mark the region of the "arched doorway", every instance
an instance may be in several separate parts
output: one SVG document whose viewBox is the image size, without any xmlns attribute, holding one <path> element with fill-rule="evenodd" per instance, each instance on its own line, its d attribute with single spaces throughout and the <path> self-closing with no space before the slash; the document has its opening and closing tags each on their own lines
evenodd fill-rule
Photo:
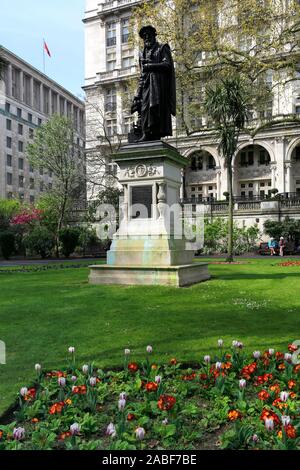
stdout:
<svg viewBox="0 0 300 470">
<path fill-rule="evenodd" d="M 192 200 L 199 201 L 215 200 L 218 196 L 218 191 L 217 164 L 213 155 L 207 151 L 202 149 L 192 153 L 189 157 L 190 164 L 186 170 L 185 177 L 185 189 L 186 197 Z"/>
<path fill-rule="evenodd" d="M 246 198 L 264 198 L 270 195 L 274 184 L 274 179 L 272 180 L 271 160 L 269 152 L 262 145 L 249 145 L 242 148 L 237 155 L 234 162 L 234 194 L 239 197 Z"/>
</svg>

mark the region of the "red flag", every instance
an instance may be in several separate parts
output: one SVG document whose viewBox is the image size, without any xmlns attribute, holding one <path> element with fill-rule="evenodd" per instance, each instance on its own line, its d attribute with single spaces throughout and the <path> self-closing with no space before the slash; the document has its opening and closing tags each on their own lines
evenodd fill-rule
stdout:
<svg viewBox="0 0 300 470">
<path fill-rule="evenodd" d="M 51 54 L 49 49 L 44 39 L 44 48 L 47 53 L 50 58 L 51 56 Z"/>
</svg>

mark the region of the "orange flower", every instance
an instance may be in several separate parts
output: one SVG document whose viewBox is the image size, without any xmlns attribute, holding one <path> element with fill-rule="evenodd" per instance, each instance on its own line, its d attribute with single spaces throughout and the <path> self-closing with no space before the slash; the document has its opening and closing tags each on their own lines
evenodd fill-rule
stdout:
<svg viewBox="0 0 300 470">
<path fill-rule="evenodd" d="M 297 433 L 296 428 L 292 425 L 290 424 L 285 427 L 285 431 L 288 438 L 293 439 L 295 439 L 297 435 Z"/>
<path fill-rule="evenodd" d="M 166 411 L 171 410 L 174 406 L 176 402 L 176 398 L 172 396 L 168 395 L 161 395 L 158 401 L 157 405 L 160 410 L 164 410 Z"/>
<path fill-rule="evenodd" d="M 274 424 L 280 424 L 280 421 L 277 415 L 272 411 L 265 408 L 262 411 L 260 418 L 260 419 L 264 421 L 268 418 L 272 418 L 274 422 Z"/>
<path fill-rule="evenodd" d="M 182 380 L 187 381 L 191 381 L 195 379 L 196 377 L 196 373 L 191 373 L 193 374 L 187 375 L 182 376 Z"/>
<path fill-rule="evenodd" d="M 228 413 L 228 418 L 230 421 L 234 421 L 242 417 L 240 412 L 237 410 L 230 410 Z"/>
<path fill-rule="evenodd" d="M 208 376 L 207 378 L 207 375 L 202 373 L 202 374 L 199 375 L 201 381 L 202 380 L 207 380 Z"/>
<path fill-rule="evenodd" d="M 38 418 L 34 418 L 30 421 L 33 423 L 38 423 L 39 421 L 39 419 Z"/>
<path fill-rule="evenodd" d="M 172 365 L 176 365 L 177 363 L 177 359 L 176 358 L 172 358 L 170 361 L 171 366 Z"/>
<path fill-rule="evenodd" d="M 288 350 L 291 352 L 293 352 L 297 351 L 298 348 L 299 347 L 292 344 L 290 344 L 288 346 Z"/>
<path fill-rule="evenodd" d="M 232 355 L 230 354 L 226 354 L 225 357 L 227 360 L 231 359 Z"/>
<path fill-rule="evenodd" d="M 151 382 L 147 383 L 145 387 L 148 393 L 149 392 L 153 392 L 157 391 L 158 387 L 158 384 L 155 382 Z"/>
<path fill-rule="evenodd" d="M 67 405 L 71 405 L 72 404 L 72 400 L 71 399 L 67 399 L 66 401 L 65 399 L 65 404 Z"/>
<path fill-rule="evenodd" d="M 222 364 L 222 368 L 225 368 L 223 369 L 228 370 L 232 368 L 232 363 L 230 362 L 224 362 L 226 363 Z"/>
<path fill-rule="evenodd" d="M 71 436 L 71 432 L 67 431 L 69 432 L 65 432 L 59 435 L 58 439 L 62 441 L 63 441 L 67 438 Z"/>
<path fill-rule="evenodd" d="M 268 400 L 266 399 L 270 398 L 270 394 L 265 390 L 263 390 L 258 393 L 258 398 L 263 401 Z"/>
<path fill-rule="evenodd" d="M 3 435 L 3 431 L 1 429 L 0 431 L 0 439 L 2 439 Z"/>
<path fill-rule="evenodd" d="M 282 363 L 278 365 L 278 370 L 285 370 L 285 365 Z"/>
<path fill-rule="evenodd" d="M 300 364 L 297 364 L 294 368 L 294 373 L 298 373 L 300 370 Z"/>
<path fill-rule="evenodd" d="M 64 406 L 65 405 L 64 402 L 59 402 L 54 404 L 50 407 L 49 414 L 53 415 L 55 414 L 59 414 L 61 413 Z"/>
<path fill-rule="evenodd" d="M 157 370 L 158 368 L 159 367 L 155 364 L 152 364 L 151 367 L 152 370 Z"/>
<path fill-rule="evenodd" d="M 296 393 L 294 392 L 290 392 L 289 394 L 289 398 L 292 399 L 296 398 Z"/>
<path fill-rule="evenodd" d="M 280 392 L 280 386 L 278 384 L 274 384 L 269 387 L 270 391 L 274 392 L 277 396 Z"/>
<path fill-rule="evenodd" d="M 129 371 L 134 373 L 138 371 L 139 368 L 137 363 L 133 362 L 128 364 L 128 369 Z"/>
<path fill-rule="evenodd" d="M 284 354 L 281 352 L 276 352 L 275 355 L 277 361 L 282 360 L 284 358 Z"/>
<path fill-rule="evenodd" d="M 275 407 L 281 410 L 285 409 L 288 405 L 280 400 L 280 398 L 278 398 L 274 400 L 272 404 Z"/>
<path fill-rule="evenodd" d="M 127 421 L 132 421 L 136 419 L 136 417 L 133 413 L 129 413 L 127 416 Z"/>
<path fill-rule="evenodd" d="M 34 388 L 30 388 L 27 393 L 27 394 L 24 398 L 25 401 L 29 401 L 34 399 L 36 395 L 36 389 Z"/>
<path fill-rule="evenodd" d="M 282 430 L 278 431 L 277 435 L 279 439 L 282 439 L 282 431 L 280 431 Z"/>
<path fill-rule="evenodd" d="M 289 389 L 293 389 L 296 385 L 296 381 L 292 380 L 289 380 L 288 383 L 288 387 Z"/>
<path fill-rule="evenodd" d="M 80 386 L 74 386 L 72 390 L 73 394 L 77 394 L 82 395 L 86 394 L 87 390 L 86 386 L 84 385 Z"/>
</svg>

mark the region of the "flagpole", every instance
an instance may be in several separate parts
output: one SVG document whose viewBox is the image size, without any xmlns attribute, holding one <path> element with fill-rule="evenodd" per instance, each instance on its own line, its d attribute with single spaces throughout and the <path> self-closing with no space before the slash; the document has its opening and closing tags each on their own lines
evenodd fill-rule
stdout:
<svg viewBox="0 0 300 470">
<path fill-rule="evenodd" d="M 43 70 L 44 74 L 46 73 L 45 68 L 45 42 L 43 38 Z"/>
</svg>

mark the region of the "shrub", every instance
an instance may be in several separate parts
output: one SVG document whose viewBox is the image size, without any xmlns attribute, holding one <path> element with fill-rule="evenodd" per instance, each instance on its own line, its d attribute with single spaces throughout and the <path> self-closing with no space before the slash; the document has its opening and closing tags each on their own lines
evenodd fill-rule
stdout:
<svg viewBox="0 0 300 470">
<path fill-rule="evenodd" d="M 39 254 L 43 259 L 50 256 L 54 246 L 55 242 L 53 234 L 45 227 L 39 226 L 35 226 L 29 233 L 25 235 L 24 240 L 24 244 L 27 250 L 32 254 Z"/>
<path fill-rule="evenodd" d="M 76 247 L 78 246 L 80 234 L 80 230 L 76 227 L 73 228 L 69 227 L 70 228 L 65 228 L 59 231 L 59 238 L 61 245 L 61 250 L 64 256 L 67 258 L 74 252 Z"/>
<path fill-rule="evenodd" d="M 0 246 L 2 254 L 5 259 L 9 259 L 13 253 L 15 249 L 15 238 L 14 233 L 8 230 L 0 232 Z"/>
<path fill-rule="evenodd" d="M 80 250 L 83 254 L 94 246 L 98 244 L 99 242 L 95 229 L 88 227 L 81 227 L 79 230 L 79 236 L 78 245 L 80 249 Z"/>
</svg>

